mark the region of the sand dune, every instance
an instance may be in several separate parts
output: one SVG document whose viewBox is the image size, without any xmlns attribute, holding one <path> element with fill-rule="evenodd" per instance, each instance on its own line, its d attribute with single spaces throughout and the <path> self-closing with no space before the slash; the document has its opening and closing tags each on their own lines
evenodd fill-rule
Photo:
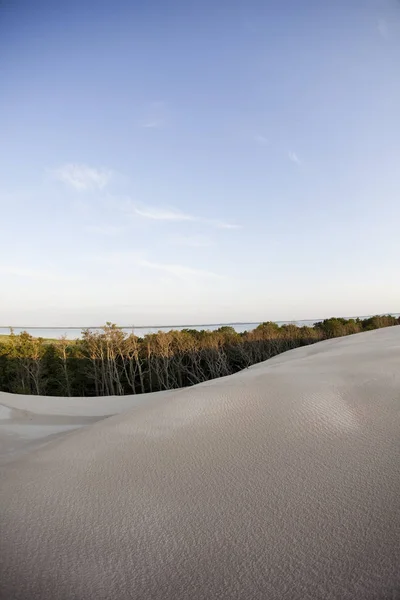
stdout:
<svg viewBox="0 0 400 600">
<path fill-rule="evenodd" d="M 72 399 L 2 396 L 4 431 L 27 413 L 31 419 L 86 427 L 65 433 L 33 451 L 24 446 L 24 455 L 16 455 L 2 467 L 1 492 L 0 598 L 26 600 L 125 600 L 209 600 L 400 599 L 400 326 L 332 340 L 291 351 L 237 374 L 183 390 L 133 398 Z"/>
<path fill-rule="evenodd" d="M 122 413 L 145 404 L 149 406 L 152 402 L 160 400 L 160 394 L 150 394 L 134 396 L 112 396 L 96 398 L 73 398 L 45 397 L 26 395 L 17 395 L 0 392 L 0 464 L 8 463 L 33 450 L 46 444 L 62 434 L 81 428 L 113 415 Z M 164 399 L 172 392 L 162 392 Z"/>
</svg>

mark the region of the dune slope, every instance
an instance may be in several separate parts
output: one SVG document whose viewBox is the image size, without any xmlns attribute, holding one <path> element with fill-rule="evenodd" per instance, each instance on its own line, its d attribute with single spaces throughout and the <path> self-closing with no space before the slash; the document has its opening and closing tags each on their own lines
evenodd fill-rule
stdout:
<svg viewBox="0 0 400 600">
<path fill-rule="evenodd" d="M 35 396 L 0 392 L 0 465 L 8 463 L 25 454 L 73 430 L 84 427 L 115 414 L 119 414 L 144 404 L 148 407 L 154 400 L 159 401 L 160 393 L 142 395 L 97 397 L 93 398 L 67 398 Z M 172 392 L 162 392 L 163 398 Z"/>
<path fill-rule="evenodd" d="M 332 340 L 289 352 L 230 377 L 164 395 L 130 410 L 73 432 L 3 466 L 1 484 L 0 597 L 35 600 L 131 599 L 146 600 L 357 599 L 400 598 L 400 326 Z"/>
</svg>

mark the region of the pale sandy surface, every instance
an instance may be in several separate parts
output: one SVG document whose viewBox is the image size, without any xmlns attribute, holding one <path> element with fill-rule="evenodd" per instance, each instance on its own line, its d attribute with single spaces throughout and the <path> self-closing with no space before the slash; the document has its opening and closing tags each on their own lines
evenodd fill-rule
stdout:
<svg viewBox="0 0 400 600">
<path fill-rule="evenodd" d="M 400 326 L 324 342 L 287 353 L 236 375 L 158 397 L 127 412 L 64 435 L 2 467 L 0 556 L 1 560 L 0 595 L 2 599 L 119 600 L 208 600 L 297 599 L 358 600 L 400 599 Z"/>
<path fill-rule="evenodd" d="M 86 426 L 115 414 L 119 414 L 144 404 L 148 406 L 155 401 L 159 401 L 160 393 L 121 397 L 113 396 L 97 398 L 75 398 L 41 397 L 29 395 L 17 395 L 0 392 L 0 465 L 10 462 L 23 455 L 53 440 L 63 434 Z M 166 397 L 172 392 L 164 392 L 162 397 Z"/>
</svg>

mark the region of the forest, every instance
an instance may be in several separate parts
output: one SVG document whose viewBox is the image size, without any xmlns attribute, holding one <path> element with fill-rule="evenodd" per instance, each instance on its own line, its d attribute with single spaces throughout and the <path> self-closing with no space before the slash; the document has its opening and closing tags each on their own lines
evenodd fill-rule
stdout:
<svg viewBox="0 0 400 600">
<path fill-rule="evenodd" d="M 357 319 L 329 318 L 315 324 L 311 327 L 289 324 L 280 326 L 273 322 L 264 322 L 253 330 L 239 333 L 229 326 L 224 326 L 214 331 L 188 329 L 148 334 L 141 338 L 132 333 L 128 334 L 114 324 L 108 323 L 99 331 L 84 330 L 82 338 L 74 340 L 65 339 L 51 340 L 36 338 L 25 332 L 15 335 L 12 329 L 9 336 L 0 337 L 0 390 L 5 392 L 59 396 L 94 396 L 136 394 L 191 386 L 208 380 L 229 375 L 288 350 L 327 339 L 400 324 L 400 318 L 388 315 Z"/>
</svg>

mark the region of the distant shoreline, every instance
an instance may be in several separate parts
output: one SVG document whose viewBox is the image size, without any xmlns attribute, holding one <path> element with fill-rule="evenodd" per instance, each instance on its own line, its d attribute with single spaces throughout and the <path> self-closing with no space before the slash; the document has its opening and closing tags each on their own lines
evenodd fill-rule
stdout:
<svg viewBox="0 0 400 600">
<path fill-rule="evenodd" d="M 257 325 L 267 321 L 265 319 L 256 321 L 240 321 L 217 323 L 178 324 L 157 325 L 117 325 L 122 329 L 165 329 L 184 328 L 215 327 L 253 325 Z M 15 329 L 22 330 L 29 329 L 33 330 L 37 329 L 44 330 L 83 330 L 87 329 L 92 330 L 103 329 L 104 325 L 88 326 L 32 326 L 2 325 L 0 329 Z M 332 318 L 332 314 L 330 317 L 323 317 L 303 319 L 279 320 L 270 320 L 277 324 L 303 323 L 308 322 L 317 322 Z M 363 319 L 370 318 L 374 316 L 386 316 L 384 315 L 400 316 L 399 312 L 384 312 L 365 315 L 356 315 L 340 317 L 347 320 L 356 318 Z"/>
<path fill-rule="evenodd" d="M 47 341 L 56 341 L 65 336 L 69 340 L 74 340 L 81 339 L 83 330 L 88 330 L 92 332 L 100 332 L 104 329 L 104 325 L 98 325 L 94 326 L 77 327 L 69 326 L 64 327 L 60 326 L 49 327 L 43 326 L 0 326 L 0 339 L 4 340 L 10 336 L 11 328 L 17 335 L 22 332 L 26 332 L 36 338 L 41 338 Z M 244 322 L 207 323 L 178 325 L 141 325 L 139 326 L 129 325 L 117 326 L 120 330 L 131 333 L 133 331 L 141 337 L 147 334 L 157 333 L 159 330 L 164 332 L 184 329 L 199 330 L 209 330 L 213 331 L 222 327 L 233 327 L 239 334 L 254 329 L 265 321 L 249 321 Z M 279 326 L 293 324 L 297 326 L 312 326 L 316 323 L 325 320 L 326 318 L 316 318 L 312 319 L 270 321 Z M 361 315 L 350 317 L 342 317 L 347 320 L 360 318 L 361 320 L 371 318 L 374 316 L 383 316 L 388 315 L 399 317 L 400 313 L 391 312 L 393 313 L 381 313 L 378 315 Z M 40 335 L 36 332 L 42 332 Z"/>
</svg>

